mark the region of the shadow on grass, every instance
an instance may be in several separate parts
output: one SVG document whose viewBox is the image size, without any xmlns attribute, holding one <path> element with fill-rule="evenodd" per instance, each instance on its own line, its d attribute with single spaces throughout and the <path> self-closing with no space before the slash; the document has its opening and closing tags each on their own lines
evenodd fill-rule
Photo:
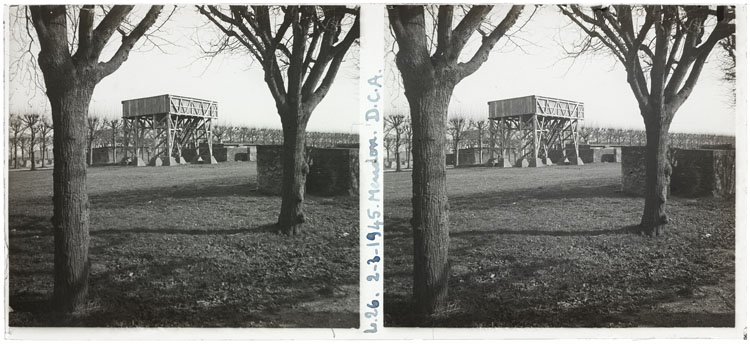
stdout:
<svg viewBox="0 0 750 344">
<path fill-rule="evenodd" d="M 90 201 L 94 206 L 118 207 L 167 198 L 173 198 L 177 199 L 186 198 L 203 198 L 233 196 L 267 196 L 254 190 L 257 188 L 255 183 L 235 183 L 225 184 L 200 185 L 190 184 L 175 185 L 168 187 L 161 187 L 145 189 L 137 189 L 125 192 L 121 191 L 109 192 L 90 195 Z"/>
<path fill-rule="evenodd" d="M 89 282 L 89 300 L 82 310 L 70 315 L 53 312 L 50 303 L 51 294 L 25 292 L 14 295 L 10 302 L 13 312 L 9 315 L 10 326 L 89 327 L 246 327 L 356 327 L 359 319 L 356 309 L 335 311 L 300 308 L 302 304 L 311 300 L 319 300 L 332 297 L 309 285 L 325 285 L 328 290 L 337 286 L 320 274 L 308 283 L 295 284 L 283 283 L 284 274 L 272 275 L 269 280 L 237 279 L 233 272 L 217 265 L 227 263 L 220 258 L 183 258 L 154 259 L 145 264 L 132 264 L 107 268 L 91 274 Z"/>
<path fill-rule="evenodd" d="M 639 225 L 629 225 L 618 229 L 608 230 L 585 230 L 563 231 L 524 230 L 524 229 L 515 230 L 500 228 L 493 230 L 477 230 L 455 231 L 450 232 L 450 236 L 455 238 L 479 236 L 502 236 L 509 235 L 532 236 L 568 237 L 575 236 L 590 236 L 613 235 L 628 234 L 641 235 L 641 229 Z M 386 227 L 388 230 L 385 234 L 390 238 L 408 238 L 412 237 L 411 226 L 408 219 L 402 218 L 391 218 L 390 221 L 386 220 Z"/>
<path fill-rule="evenodd" d="M 277 228 L 275 223 L 269 223 L 250 228 L 230 229 L 223 230 L 214 228 L 212 229 L 203 230 L 197 229 L 193 230 L 189 230 L 173 228 L 162 228 L 158 229 L 140 228 L 118 229 L 98 230 L 90 232 L 91 236 L 113 236 L 127 234 L 168 234 L 191 235 L 228 235 L 246 233 L 277 233 Z"/>
<path fill-rule="evenodd" d="M 449 203 L 452 209 L 461 209 L 465 208 L 477 211 L 492 209 L 504 206 L 514 205 L 518 202 L 523 201 L 533 201 L 583 199 L 602 198 L 618 198 L 629 199 L 636 198 L 623 193 L 619 191 L 620 184 L 612 184 L 597 186 L 578 185 L 574 184 L 569 186 L 561 186 L 530 188 L 477 193 L 464 195 L 449 196 Z"/>
<path fill-rule="evenodd" d="M 526 288 L 535 278 L 535 272 L 551 267 L 569 265 L 569 260 L 549 258 L 528 264 L 517 262 L 506 268 L 492 267 L 452 277 L 449 283 L 450 294 L 446 309 L 430 316 L 418 315 L 410 294 L 385 292 L 385 326 L 392 327 L 734 327 L 734 312 L 662 310 L 658 305 L 677 301 L 688 303 L 695 302 L 701 298 L 688 295 L 689 293 L 676 294 L 668 287 L 691 282 L 691 275 L 686 275 L 676 278 L 660 280 L 655 286 L 650 278 L 634 284 L 644 283 L 657 292 L 649 293 L 649 297 L 615 301 L 607 298 L 577 302 L 571 299 L 567 291 L 554 288 L 547 289 L 543 287 Z M 509 272 L 500 279 L 488 281 L 487 276 L 505 270 Z M 572 283 L 564 289 L 575 289 L 581 287 Z M 410 293 L 412 288 L 406 288 Z"/>
</svg>

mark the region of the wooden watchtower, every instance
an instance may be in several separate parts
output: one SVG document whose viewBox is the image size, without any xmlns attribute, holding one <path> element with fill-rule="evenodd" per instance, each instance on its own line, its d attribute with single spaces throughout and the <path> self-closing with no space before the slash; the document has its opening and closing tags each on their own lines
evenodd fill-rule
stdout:
<svg viewBox="0 0 750 344">
<path fill-rule="evenodd" d="M 147 159 L 150 165 L 157 166 L 171 166 L 186 162 L 185 156 L 193 163 L 205 163 L 216 164 L 212 150 L 212 122 L 218 118 L 218 104 L 214 101 L 171 95 L 161 95 L 152 97 L 134 99 L 122 101 L 123 109 L 123 120 L 125 136 L 125 161 L 131 161 L 138 166 L 145 166 Z M 188 150 L 195 154 L 182 154 Z M 150 152 L 144 152 L 148 148 Z"/>
<path fill-rule="evenodd" d="M 559 148 L 563 156 L 556 163 L 563 164 L 583 165 L 579 157 L 578 142 L 578 132 L 579 122 L 584 120 L 584 103 L 541 96 L 532 95 L 530 96 L 492 101 L 488 102 L 489 107 L 491 158 L 494 158 L 496 144 L 499 143 L 500 152 L 499 156 L 502 160 L 502 166 L 507 167 L 512 165 L 507 161 L 513 144 L 519 145 L 517 150 L 519 157 L 512 166 L 520 167 L 535 167 L 551 164 L 549 150 L 555 148 Z M 570 143 L 570 148 L 566 148 L 566 143 Z"/>
</svg>

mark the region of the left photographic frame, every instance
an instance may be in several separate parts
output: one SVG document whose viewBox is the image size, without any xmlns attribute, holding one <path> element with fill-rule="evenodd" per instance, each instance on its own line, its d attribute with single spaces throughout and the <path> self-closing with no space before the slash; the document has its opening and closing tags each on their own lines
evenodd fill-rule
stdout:
<svg viewBox="0 0 750 344">
<path fill-rule="evenodd" d="M 7 333 L 22 327 L 352 328 L 359 328 L 359 158 L 358 111 L 360 8 L 352 6 L 77 5 L 33 6 L 23 4 L 6 6 L 6 164 Z"/>
</svg>

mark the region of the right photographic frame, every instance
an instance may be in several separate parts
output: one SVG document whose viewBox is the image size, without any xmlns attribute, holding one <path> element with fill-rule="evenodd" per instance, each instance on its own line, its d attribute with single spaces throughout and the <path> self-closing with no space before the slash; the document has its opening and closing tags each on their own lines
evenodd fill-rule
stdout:
<svg viewBox="0 0 750 344">
<path fill-rule="evenodd" d="M 746 319 L 746 201 L 745 6 L 723 5 L 438 5 L 385 5 L 385 49 L 384 188 L 386 266 L 384 288 L 385 327 L 392 328 L 678 328 L 666 337 L 705 337 L 742 338 Z M 628 337 L 627 333 L 614 331 L 612 337 Z M 553 333 L 535 332 L 542 337 L 556 337 Z"/>
</svg>

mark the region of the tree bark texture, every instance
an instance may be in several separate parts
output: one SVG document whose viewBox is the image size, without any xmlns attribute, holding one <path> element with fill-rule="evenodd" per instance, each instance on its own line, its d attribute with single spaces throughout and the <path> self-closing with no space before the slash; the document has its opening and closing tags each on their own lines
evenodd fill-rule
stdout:
<svg viewBox="0 0 750 344">
<path fill-rule="evenodd" d="M 280 232 L 289 235 L 296 235 L 301 233 L 305 220 L 303 209 L 305 191 L 306 177 L 309 172 L 309 167 L 306 160 L 305 144 L 307 123 L 303 120 L 310 115 L 285 114 L 282 118 L 284 140 L 282 151 L 282 202 L 277 224 Z"/>
<path fill-rule="evenodd" d="M 52 305 L 55 310 L 66 312 L 79 310 L 85 303 L 88 288 L 89 256 L 89 202 L 86 185 L 86 159 L 88 107 L 96 84 L 119 68 L 135 44 L 155 22 L 163 6 L 152 6 L 146 15 L 127 35 L 123 35 L 119 47 L 110 60 L 103 62 L 99 58 L 103 48 L 134 6 L 113 6 L 94 29 L 95 5 L 84 5 L 79 9 L 77 25 L 78 40 L 75 54 L 70 51 L 69 36 L 67 19 L 70 13 L 65 5 L 45 6 L 28 6 L 39 44 L 38 64 L 43 74 L 52 113 L 54 165 L 53 175 L 54 281 Z"/>
<path fill-rule="evenodd" d="M 425 10 L 422 5 L 388 6 L 388 18 L 399 48 L 396 58 L 396 63 L 403 79 L 405 94 L 409 104 L 412 123 L 412 147 L 413 162 L 412 179 L 413 191 L 412 198 L 413 216 L 411 221 L 413 232 L 414 252 L 413 296 L 418 316 L 429 316 L 445 309 L 447 302 L 447 285 L 450 268 L 448 258 L 449 246 L 448 203 L 446 181 L 446 166 L 445 155 L 448 106 L 455 86 L 465 77 L 475 72 L 487 59 L 494 45 L 516 21 L 524 6 L 513 6 L 504 19 L 487 35 L 482 38 L 481 45 L 468 61 L 459 63 L 458 59 L 467 42 L 492 10 L 492 6 L 473 6 L 453 29 L 453 6 L 444 5 L 439 8 L 437 27 L 437 44 L 434 54 L 431 55 L 426 31 Z"/>
<path fill-rule="evenodd" d="M 646 115 L 646 129 L 647 135 L 645 163 L 646 167 L 645 195 L 644 209 L 641 222 L 641 229 L 643 233 L 652 236 L 660 236 L 668 223 L 668 217 L 666 213 L 666 205 L 672 169 L 668 156 L 669 152 L 669 123 L 664 123 L 663 118 L 669 118 L 673 116 L 664 116 L 658 113 Z"/>
<path fill-rule="evenodd" d="M 419 313 L 432 314 L 440 311 L 446 306 L 449 269 L 448 253 L 449 249 L 448 202 L 446 180 L 445 151 L 446 138 L 445 133 L 448 105 L 453 89 L 452 87 L 437 86 L 433 88 L 421 89 L 415 94 L 407 95 L 410 105 L 414 137 L 412 150 L 414 156 L 412 177 L 413 187 L 412 203 L 413 211 L 412 223 L 414 246 L 414 262 L 413 291 Z M 405 86 L 412 82 L 405 82 L 408 77 L 404 76 Z"/>
<path fill-rule="evenodd" d="M 53 139 L 54 164 L 53 175 L 54 192 L 53 196 L 54 212 L 53 220 L 55 248 L 54 263 L 55 268 L 53 302 L 54 309 L 65 312 L 76 311 L 84 305 L 88 289 L 89 255 L 89 202 L 86 183 L 86 119 L 88 115 L 88 108 L 95 85 L 79 83 L 76 79 L 50 84 L 47 91 L 50 100 L 53 121 L 56 129 Z"/>
</svg>

